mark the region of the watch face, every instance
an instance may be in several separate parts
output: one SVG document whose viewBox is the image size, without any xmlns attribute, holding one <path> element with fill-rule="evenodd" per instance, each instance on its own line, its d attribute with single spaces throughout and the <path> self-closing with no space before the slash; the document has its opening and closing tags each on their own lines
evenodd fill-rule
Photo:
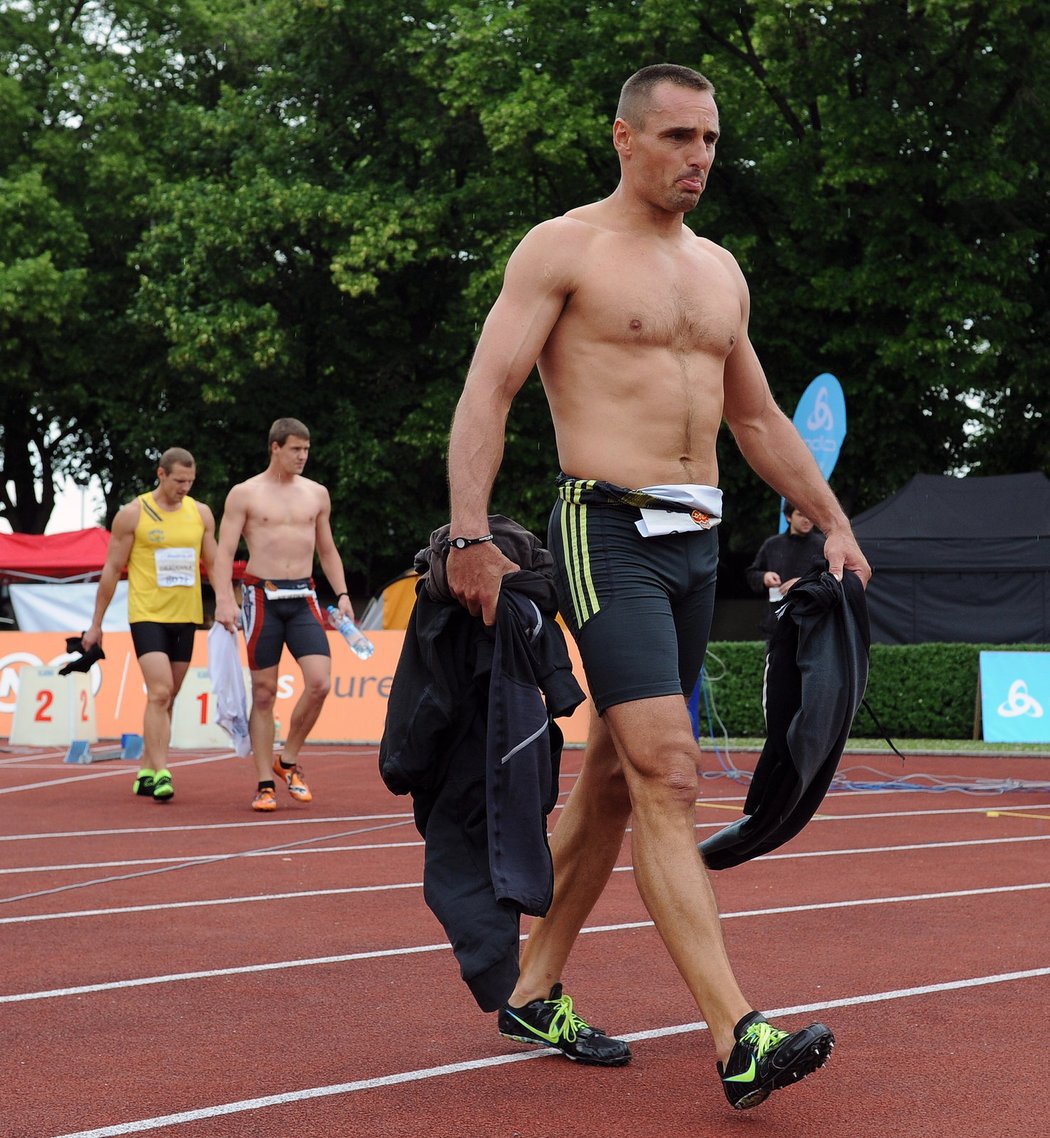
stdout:
<svg viewBox="0 0 1050 1138">
<path fill-rule="evenodd" d="M 466 548 L 467 544 L 466 540 L 462 538 L 454 539 L 453 544 L 456 548 L 461 550 Z"/>
</svg>

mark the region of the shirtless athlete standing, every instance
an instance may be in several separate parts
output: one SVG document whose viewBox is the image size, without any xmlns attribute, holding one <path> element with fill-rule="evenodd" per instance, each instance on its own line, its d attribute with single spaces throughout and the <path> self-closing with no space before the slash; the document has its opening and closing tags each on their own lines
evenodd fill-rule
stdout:
<svg viewBox="0 0 1050 1138">
<path fill-rule="evenodd" d="M 252 809 L 265 812 L 276 810 L 275 776 L 285 782 L 293 798 L 307 803 L 312 797 L 298 762 L 299 751 L 318 717 L 330 687 L 330 656 L 325 620 L 318 604 L 312 578 L 315 551 L 329 583 L 336 592 L 339 611 L 353 617 L 343 566 L 330 529 L 331 501 L 326 487 L 302 476 L 310 445 L 308 428 L 295 418 L 275 420 L 269 432 L 270 465 L 263 472 L 232 488 L 226 499 L 215 563 L 216 621 L 233 631 L 238 613 L 232 585 L 233 560 L 242 535 L 250 551 L 244 586 L 242 618 L 252 682 L 252 707 L 248 725 L 259 782 Z M 304 690 L 293 711 L 281 758 L 274 757 L 274 706 L 282 648 L 287 645 L 303 673 Z"/>
<path fill-rule="evenodd" d="M 449 448 L 452 537 L 467 539 L 449 550 L 447 580 L 461 603 L 493 624 L 501 577 L 517 568 L 487 538 L 489 497 L 501 462 L 510 404 L 536 363 L 551 409 L 561 470 L 547 541 L 558 566 L 560 609 L 578 643 L 595 709 L 583 766 L 552 836 L 556 889 L 549 914 L 533 924 L 522 956 L 519 983 L 497 1020 L 502 1035 L 554 1047 L 583 1062 L 617 1066 L 631 1058 L 627 1044 L 592 1029 L 575 1013 L 559 982 L 572 945 L 614 867 L 630 819 L 635 880 L 654 923 L 711 1031 L 724 1092 L 734 1108 L 747 1109 L 824 1064 L 834 1041 L 822 1023 L 789 1034 L 771 1026 L 742 994 L 726 956 L 717 905 L 694 838 L 698 751 L 685 705 L 704 659 L 714 598 L 721 505 L 715 443 L 723 417 L 747 462 L 771 487 L 798 505 L 826 536 L 825 552 L 831 573 L 856 572 L 865 584 L 871 574 L 845 515 L 795 428 L 775 403 L 748 335 L 749 290 L 733 256 L 683 224 L 707 185 L 720 128 L 711 83 L 691 69 L 663 63 L 638 72 L 624 85 L 611 134 L 622 176 L 611 196 L 537 225 L 509 258 L 501 292 L 486 320 L 455 416 Z"/>
</svg>

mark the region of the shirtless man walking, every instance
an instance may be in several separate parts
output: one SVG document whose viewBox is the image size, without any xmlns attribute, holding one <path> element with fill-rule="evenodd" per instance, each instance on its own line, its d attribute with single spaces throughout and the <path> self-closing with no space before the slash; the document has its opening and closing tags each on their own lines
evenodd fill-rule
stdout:
<svg viewBox="0 0 1050 1138">
<path fill-rule="evenodd" d="M 614 867 L 630 819 L 635 878 L 644 904 L 711 1031 L 724 1092 L 733 1108 L 747 1109 L 824 1064 L 835 1040 L 822 1023 L 791 1033 L 772 1027 L 742 994 L 724 948 L 716 902 L 694 838 L 698 754 L 683 696 L 692 691 L 704 658 L 714 599 L 721 504 L 715 443 L 723 417 L 751 468 L 820 526 L 831 573 L 856 572 L 865 583 L 871 574 L 842 510 L 797 431 L 775 403 L 748 334 L 749 294 L 735 258 L 683 224 L 707 186 L 720 128 L 711 83 L 691 69 L 662 63 L 631 76 L 622 91 L 612 132 L 622 176 L 611 196 L 540 224 L 524 237 L 507 263 L 503 287 L 485 323 L 456 412 L 449 444 L 452 539 L 448 560 L 449 587 L 470 612 L 493 623 L 501 578 L 515 567 L 487 537 L 489 497 L 501 462 L 509 406 L 536 364 L 551 408 L 561 469 L 547 543 L 557 563 L 561 611 L 578 643 L 595 709 L 583 767 L 552 836 L 556 891 L 549 914 L 533 924 L 522 957 L 519 981 L 497 1023 L 506 1037 L 560 1048 L 578 1061 L 617 1066 L 631 1058 L 626 1044 L 592 1029 L 575 1013 L 559 982 L 572 945 Z"/>
<path fill-rule="evenodd" d="M 330 688 L 330 656 L 325 620 L 318 605 L 312 577 L 315 551 L 329 584 L 338 592 L 337 605 L 341 612 L 353 617 L 343 567 L 330 529 L 331 501 L 326 487 L 302 476 L 310 446 L 309 429 L 295 418 L 275 420 L 269 434 L 270 465 L 263 472 L 233 487 L 226 498 L 215 562 L 216 621 L 233 631 L 238 613 L 232 582 L 233 561 L 242 535 L 248 546 L 249 558 L 243 584 L 242 618 L 252 682 L 252 707 L 248 724 L 259 783 L 252 808 L 266 813 L 277 809 L 275 777 L 285 782 L 292 797 L 303 803 L 313 799 L 298 761 L 299 752 L 318 717 Z M 274 756 L 274 713 L 280 657 L 285 644 L 296 659 L 303 675 L 304 690 L 293 711 L 282 756 Z"/>
</svg>

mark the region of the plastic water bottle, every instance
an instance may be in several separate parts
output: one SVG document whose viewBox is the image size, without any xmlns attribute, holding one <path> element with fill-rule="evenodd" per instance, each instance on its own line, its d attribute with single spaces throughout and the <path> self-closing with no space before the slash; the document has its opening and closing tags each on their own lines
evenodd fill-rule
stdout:
<svg viewBox="0 0 1050 1138">
<path fill-rule="evenodd" d="M 327 610 L 336 629 L 341 634 L 355 654 L 362 660 L 368 659 L 374 653 L 374 645 L 364 634 L 352 619 L 330 604 Z"/>
</svg>

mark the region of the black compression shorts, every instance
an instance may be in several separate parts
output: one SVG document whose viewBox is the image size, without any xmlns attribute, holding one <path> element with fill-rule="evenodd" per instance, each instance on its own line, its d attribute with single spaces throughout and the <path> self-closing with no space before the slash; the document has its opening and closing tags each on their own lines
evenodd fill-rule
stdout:
<svg viewBox="0 0 1050 1138">
<path fill-rule="evenodd" d="M 174 663 L 187 663 L 191 660 L 195 633 L 197 626 L 193 623 L 171 623 L 143 621 L 130 623 L 130 629 L 137 659 L 149 653 L 158 652 L 163 653 Z"/>
<path fill-rule="evenodd" d="M 559 499 L 551 513 L 547 545 L 555 560 L 560 613 L 577 641 L 591 696 L 600 714 L 615 704 L 670 694 L 691 695 L 704 661 L 713 614 L 718 556 L 718 536 L 714 528 L 644 538 L 635 526 L 640 509 L 617 502 L 575 502 Z"/>
<path fill-rule="evenodd" d="M 331 656 L 323 617 L 310 579 L 264 581 L 251 577 L 244 577 L 242 615 L 249 667 L 253 671 L 271 668 L 278 664 L 285 644 L 296 659 L 309 655 Z"/>
</svg>

